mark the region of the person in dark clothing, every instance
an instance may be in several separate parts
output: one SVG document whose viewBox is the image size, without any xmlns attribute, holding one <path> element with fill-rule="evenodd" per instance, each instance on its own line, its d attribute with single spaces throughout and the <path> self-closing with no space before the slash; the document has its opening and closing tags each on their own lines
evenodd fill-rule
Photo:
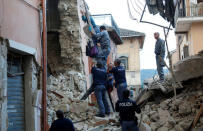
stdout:
<svg viewBox="0 0 203 131">
<path fill-rule="evenodd" d="M 93 84 L 95 88 L 95 92 L 94 92 L 96 97 L 99 108 L 99 113 L 95 115 L 98 117 L 105 117 L 105 114 L 108 115 L 110 114 L 110 110 L 107 100 L 106 92 L 107 72 L 105 68 L 103 67 L 102 63 L 98 62 L 97 63 L 97 67 L 92 67 L 92 70 L 91 70 L 93 77 Z"/>
<path fill-rule="evenodd" d="M 163 67 L 166 65 L 164 65 L 165 49 L 165 41 L 163 40 L 159 37 L 159 33 L 157 32 L 154 33 L 154 38 L 157 40 L 155 46 L 155 53 L 156 57 L 157 71 L 159 76 L 160 82 L 163 82 L 164 80 L 164 74 Z"/>
<path fill-rule="evenodd" d="M 130 91 L 127 89 L 123 91 L 123 100 L 118 100 L 116 104 L 116 112 L 119 112 L 120 119 L 121 121 L 122 131 L 139 131 L 138 127 L 137 126 L 137 117 L 135 116 L 135 112 L 137 113 L 141 113 L 141 109 L 139 107 L 136 103 L 136 102 L 130 99 L 129 100 Z"/>
<path fill-rule="evenodd" d="M 115 64 L 115 68 L 114 66 L 111 70 L 110 68 L 110 73 L 113 73 L 115 81 L 115 85 L 117 89 L 118 99 L 121 100 L 123 99 L 123 94 L 122 92 L 127 88 L 126 77 L 125 73 L 125 69 L 122 65 L 121 67 L 121 62 L 118 58 L 114 63 Z"/>
<path fill-rule="evenodd" d="M 64 116 L 63 111 L 59 110 L 55 112 L 57 113 L 56 114 L 58 119 L 53 122 L 50 129 L 48 130 L 51 131 L 75 131 L 72 121 L 70 119 L 64 118 Z"/>
</svg>

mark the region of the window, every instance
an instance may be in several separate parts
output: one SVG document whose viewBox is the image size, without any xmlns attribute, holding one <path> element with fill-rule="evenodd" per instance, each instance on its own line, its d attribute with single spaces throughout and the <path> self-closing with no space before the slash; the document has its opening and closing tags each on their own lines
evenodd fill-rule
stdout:
<svg viewBox="0 0 203 131">
<path fill-rule="evenodd" d="M 184 46 L 183 48 L 184 58 L 188 57 L 189 55 L 189 47 L 188 46 Z"/>
<path fill-rule="evenodd" d="M 128 69 L 128 57 L 124 56 L 119 57 L 120 61 L 121 59 L 121 65 L 122 63 L 126 70 Z"/>
</svg>

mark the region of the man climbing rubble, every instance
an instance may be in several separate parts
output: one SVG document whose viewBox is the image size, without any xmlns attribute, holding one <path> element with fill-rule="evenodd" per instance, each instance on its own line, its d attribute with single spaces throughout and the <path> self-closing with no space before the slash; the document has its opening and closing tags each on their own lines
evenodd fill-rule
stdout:
<svg viewBox="0 0 203 131">
<path fill-rule="evenodd" d="M 117 89 L 118 99 L 121 100 L 123 99 L 123 91 L 127 88 L 126 77 L 125 73 L 125 69 L 122 65 L 121 67 L 121 62 L 118 58 L 114 63 L 115 67 L 110 67 L 110 71 L 108 72 L 113 73 L 115 81 L 115 85 Z"/>
<path fill-rule="evenodd" d="M 163 67 L 166 65 L 164 65 L 165 49 L 165 41 L 163 40 L 159 37 L 159 33 L 157 32 L 154 33 L 154 38 L 157 40 L 155 46 L 155 53 L 156 57 L 157 71 L 159 76 L 160 82 L 163 82 L 164 80 L 164 74 Z"/>
<path fill-rule="evenodd" d="M 94 92 L 96 97 L 99 108 L 99 113 L 95 116 L 100 117 L 105 117 L 105 114 L 108 115 L 110 114 L 110 109 L 107 101 L 106 90 L 107 75 L 107 71 L 106 70 L 103 66 L 102 63 L 98 62 L 97 63 L 97 67 L 93 66 L 92 68 L 93 82 L 95 90 L 95 92 Z"/>
<path fill-rule="evenodd" d="M 127 89 L 123 91 L 123 98 L 122 100 L 118 100 L 118 102 L 116 104 L 116 111 L 119 112 L 121 125 L 122 127 L 122 131 L 139 131 L 137 125 L 138 125 L 137 118 L 135 115 L 135 112 L 140 113 L 141 113 L 141 111 L 139 107 L 136 103 L 136 102 L 130 99 L 129 100 L 130 93 L 131 92 Z"/>
<path fill-rule="evenodd" d="M 109 55 L 111 50 L 110 43 L 110 38 L 105 26 L 100 26 L 100 33 L 96 33 L 94 34 L 91 30 L 91 26 L 89 29 L 91 33 L 93 38 L 95 39 L 95 37 L 98 41 L 97 45 L 101 50 L 100 49 L 98 56 L 97 54 L 96 61 L 97 61 L 101 62 L 104 67 L 107 68 L 107 61 L 108 55 Z"/>
</svg>

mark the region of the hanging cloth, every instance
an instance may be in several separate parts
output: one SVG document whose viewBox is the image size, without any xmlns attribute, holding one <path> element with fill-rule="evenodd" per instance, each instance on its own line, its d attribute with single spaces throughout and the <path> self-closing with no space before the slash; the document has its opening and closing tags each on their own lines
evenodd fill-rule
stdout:
<svg viewBox="0 0 203 131">
<path fill-rule="evenodd" d="M 163 0 L 156 0 L 157 9 L 158 9 L 160 15 L 165 19 L 164 7 Z"/>
<path fill-rule="evenodd" d="M 158 10 L 156 4 L 156 0 L 146 0 L 147 8 L 148 6 L 149 13 L 154 15 L 158 13 Z"/>
</svg>

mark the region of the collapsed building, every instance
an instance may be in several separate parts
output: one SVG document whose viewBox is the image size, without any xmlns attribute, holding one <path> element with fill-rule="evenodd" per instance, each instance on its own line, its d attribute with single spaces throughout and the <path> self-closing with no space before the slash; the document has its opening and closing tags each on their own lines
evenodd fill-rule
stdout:
<svg viewBox="0 0 203 131">
<path fill-rule="evenodd" d="M 1 0 L 0 10 L 1 10 L 0 19 L 0 105 L 0 130 L 27 130 L 32 131 L 37 130 L 41 130 L 42 113 L 42 41 L 42 23 L 40 2 L 37 0 L 30 2 L 13 0 L 12 2 Z M 117 116 L 114 114 L 105 119 L 97 119 L 94 116 L 97 111 L 94 95 L 83 101 L 79 100 L 85 92 L 90 86 L 92 81 L 90 72 L 93 59 L 86 56 L 86 45 L 89 39 L 84 31 L 84 27 L 89 25 L 82 21 L 80 10 L 86 10 L 84 1 L 80 0 L 52 0 L 47 2 L 47 53 L 48 61 L 47 102 L 48 124 L 50 125 L 56 117 L 54 112 L 59 109 L 63 110 L 66 116 L 72 119 L 75 124 L 77 130 L 97 130 L 110 129 L 119 130 Z M 137 117 L 143 122 L 154 130 L 185 130 L 190 128 L 191 124 L 195 124 L 197 128 L 202 129 L 202 117 L 197 117 L 202 103 L 202 54 L 194 57 L 185 59 L 174 66 L 177 79 L 183 83 L 183 89 L 177 89 L 177 93 L 176 100 L 174 100 L 172 91 L 174 86 L 171 78 L 166 80 L 164 85 L 160 85 L 155 82 L 149 83 L 147 91 L 143 91 L 137 101 L 143 108 L 143 115 Z M 107 26 L 111 39 L 111 53 L 108 59 L 108 63 L 112 62 L 116 57 L 117 45 L 122 43 L 118 29 L 111 15 L 98 15 L 101 17 L 109 18 L 111 22 L 111 26 Z M 183 53 L 179 50 L 179 55 L 181 59 L 186 56 L 186 50 Z M 116 100 L 116 90 L 115 89 L 112 94 L 114 104 Z M 179 41 L 184 42 L 185 35 L 181 35 Z M 196 48 L 195 53 L 199 52 L 201 48 Z M 186 33 L 181 27 L 180 33 Z M 202 33 L 194 35 L 195 38 Z M 194 69 L 188 70 L 190 67 L 195 67 Z M 198 28 L 200 23 L 193 28 Z M 159 94 L 159 98 L 153 96 Z M 193 47 L 203 47 L 195 45 Z M 196 123 L 192 122 L 198 120 Z"/>
<path fill-rule="evenodd" d="M 86 46 L 88 42 L 91 38 L 85 33 L 85 28 L 90 25 L 82 21 L 82 15 L 80 12 L 81 10 L 87 12 L 86 7 L 86 3 L 81 0 L 76 1 L 74 0 L 53 0 L 47 2 L 47 45 L 48 67 L 47 98 L 47 102 L 48 122 L 49 126 L 56 118 L 55 111 L 59 109 L 64 111 L 65 115 L 72 120 L 75 124 L 76 130 L 84 130 L 93 129 L 97 126 L 111 123 L 116 126 L 116 122 L 111 118 L 115 116 L 113 116 L 105 120 L 96 119 L 94 116 L 96 114 L 97 110 L 95 103 L 95 98 L 93 94 L 86 100 L 80 100 L 86 91 L 90 86 L 92 82 L 91 73 L 91 65 L 94 60 L 86 55 Z M 117 26 L 114 21 L 112 16 L 110 15 L 98 15 L 101 17 L 106 17 L 111 21 L 112 25 L 106 25 L 109 34 L 111 39 L 111 52 L 108 58 L 107 63 L 113 62 L 116 57 L 116 53 L 117 49 L 115 45 L 122 44 L 122 41 L 119 34 L 119 30 L 117 30 Z M 115 97 L 115 91 L 111 95 Z M 115 104 L 116 100 L 117 99 L 113 99 Z"/>
<path fill-rule="evenodd" d="M 48 122 L 49 126 L 55 118 L 55 111 L 59 109 L 63 110 L 74 122 L 83 121 L 88 117 L 89 120 L 87 125 L 78 125 L 79 130 L 85 130 L 98 125 L 99 120 L 90 119 L 97 111 L 95 107 L 90 107 L 88 101 L 80 101 L 80 99 L 87 89 L 91 84 L 92 80 L 90 71 L 91 67 L 92 59 L 86 56 L 86 44 L 90 38 L 84 33 L 83 29 L 87 24 L 81 20 L 80 10 L 85 10 L 85 6 L 84 1 L 66 0 L 57 0 L 47 1 L 47 61 L 48 65 L 47 96 L 47 101 L 44 99 L 42 83 L 43 83 L 42 76 L 43 65 L 42 44 L 42 33 L 45 32 L 42 28 L 42 24 L 44 16 L 42 18 L 42 9 L 41 2 L 37 0 L 31 2 L 14 0 L 12 2 L 1 0 L 1 4 L 0 25 L 0 102 L 0 131 L 15 130 L 22 131 L 20 130 L 38 131 L 44 129 L 47 124 L 41 124 L 46 118 L 42 115 L 46 115 L 43 102 L 47 103 Z M 111 46 L 112 50 L 108 59 L 108 63 L 116 59 L 116 45 L 123 43 L 115 27 L 112 26 L 107 28 L 111 38 Z M 93 94 L 89 101 L 96 102 Z M 114 23 L 112 16 L 108 15 Z M 86 115 L 87 112 L 91 114 Z"/>
<path fill-rule="evenodd" d="M 199 68 L 203 66 L 203 60 L 202 53 L 198 54 L 199 55 L 189 57 L 181 61 L 174 65 L 174 72 L 177 79 L 179 81 L 182 83 L 182 87 L 178 86 L 174 80 L 171 75 L 167 75 L 166 79 L 161 85 L 156 77 L 151 79 L 145 80 L 145 88 L 139 95 L 136 100 L 138 104 L 142 107 L 142 115 L 139 117 L 142 121 L 150 126 L 152 131 L 166 131 L 170 130 L 181 131 L 191 131 L 189 130 L 199 131 L 203 129 L 203 118 L 202 114 L 203 108 L 203 76 L 202 69 Z M 174 87 L 176 91 L 176 94 L 174 94 Z M 195 67 L 191 69 L 188 67 Z"/>
</svg>

